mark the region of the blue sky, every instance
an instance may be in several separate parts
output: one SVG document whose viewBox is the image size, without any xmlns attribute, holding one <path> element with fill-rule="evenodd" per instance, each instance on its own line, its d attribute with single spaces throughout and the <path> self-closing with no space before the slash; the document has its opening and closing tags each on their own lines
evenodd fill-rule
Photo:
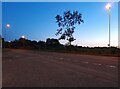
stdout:
<svg viewBox="0 0 120 89">
<path fill-rule="evenodd" d="M 106 2 L 61 2 L 35 2 L 37 3 L 29 2 L 24 3 L 22 2 L 3 2 L 2 5 L 2 27 L 3 37 L 6 29 L 6 39 L 9 41 L 16 39 L 18 39 L 23 35 L 27 36 L 25 37 L 31 40 L 41 40 L 45 41 L 48 38 L 57 38 L 60 36 L 55 36 L 56 30 L 58 27 L 55 21 L 55 19 L 54 17 L 58 14 L 62 15 L 64 11 L 68 10 L 72 11 L 76 10 L 81 13 L 83 17 L 82 18 L 84 21 L 84 23 L 79 25 L 76 25 L 74 36 L 76 39 L 72 44 L 77 45 L 75 44 L 82 46 L 107 46 L 108 42 L 108 35 L 109 37 L 108 30 L 108 13 L 106 9 L 105 8 Z M 118 44 L 118 3 L 116 2 L 117 3 L 112 3 L 111 14 L 111 45 L 113 46 L 117 46 Z M 12 26 L 9 29 L 4 26 L 8 23 Z M 59 41 L 64 44 L 64 43 L 68 41 Z"/>
<path fill-rule="evenodd" d="M 2 3 L 0 1 L 0 15 L 2 15 Z M 0 37 L 2 34 L 2 24 L 0 24 Z M 2 16 L 0 16 L 0 23 L 2 23 Z"/>
</svg>

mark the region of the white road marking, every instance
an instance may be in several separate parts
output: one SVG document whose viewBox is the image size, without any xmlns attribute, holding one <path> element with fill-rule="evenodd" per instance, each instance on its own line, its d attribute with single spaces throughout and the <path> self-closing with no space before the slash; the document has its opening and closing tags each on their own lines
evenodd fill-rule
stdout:
<svg viewBox="0 0 120 89">
<path fill-rule="evenodd" d="M 97 65 L 101 65 L 103 64 L 99 64 Z"/>
<path fill-rule="evenodd" d="M 62 60 L 64 58 L 58 58 Z"/>
<path fill-rule="evenodd" d="M 115 68 L 116 68 L 116 66 L 111 65 L 108 67 Z"/>
<path fill-rule="evenodd" d="M 85 63 L 90 63 L 88 62 L 82 62 Z"/>
<path fill-rule="evenodd" d="M 106 65 L 107 67 L 116 68 L 116 66 L 110 65 Z M 93 65 L 97 65 L 101 66 L 103 64 L 97 63 L 92 63 Z M 63 60 L 65 58 L 60 57 L 62 58 L 54 57 L 57 59 Z M 90 62 L 84 61 L 83 62 L 83 63 L 88 64 Z M 18 57 L 20 56 L 15 56 Z M 71 59 L 66 59 L 69 60 Z"/>
<path fill-rule="evenodd" d="M 97 63 L 92 63 L 95 65 L 99 65 L 99 66 L 103 64 Z"/>
</svg>

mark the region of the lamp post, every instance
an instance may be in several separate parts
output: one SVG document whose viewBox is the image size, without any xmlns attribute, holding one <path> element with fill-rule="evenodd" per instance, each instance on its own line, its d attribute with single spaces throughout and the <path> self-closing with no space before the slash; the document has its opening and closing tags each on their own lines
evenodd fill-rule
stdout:
<svg viewBox="0 0 120 89">
<path fill-rule="evenodd" d="M 110 14 L 111 4 L 109 2 L 106 6 L 107 11 L 108 9 L 108 13 L 109 25 L 109 42 L 108 46 L 110 47 L 111 46 L 110 43 Z"/>
<path fill-rule="evenodd" d="M 6 28 L 10 28 L 10 24 L 6 24 Z M 6 29 L 5 31 L 5 41 L 6 39 Z"/>
<path fill-rule="evenodd" d="M 25 36 L 23 36 L 25 35 L 21 36 L 23 45 L 23 48 L 25 48 Z"/>
<path fill-rule="evenodd" d="M 6 27 L 7 29 L 10 28 L 10 24 L 6 24 Z M 7 41 L 6 40 L 6 28 L 5 30 L 5 34 L 4 41 Z M 4 43 L 4 48 L 5 46 L 5 42 Z"/>
</svg>

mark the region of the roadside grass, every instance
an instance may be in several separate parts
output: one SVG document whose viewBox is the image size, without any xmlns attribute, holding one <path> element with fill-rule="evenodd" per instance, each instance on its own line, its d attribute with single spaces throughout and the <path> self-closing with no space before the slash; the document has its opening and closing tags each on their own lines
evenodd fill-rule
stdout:
<svg viewBox="0 0 120 89">
<path fill-rule="evenodd" d="M 43 49 L 39 48 L 35 49 L 21 48 L 16 48 L 18 49 L 14 48 L 3 48 L 2 52 L 5 53 L 3 52 L 8 52 L 9 54 L 10 50 L 11 49 L 26 50 L 37 51 L 50 52 L 65 53 L 77 54 L 84 55 L 88 55 L 103 56 L 118 57 L 120 57 L 120 49 L 113 47 L 96 47 L 92 48 L 86 47 L 78 47 L 80 48 L 72 46 L 70 47 L 66 46 L 68 47 L 58 48 L 41 48 Z"/>
</svg>

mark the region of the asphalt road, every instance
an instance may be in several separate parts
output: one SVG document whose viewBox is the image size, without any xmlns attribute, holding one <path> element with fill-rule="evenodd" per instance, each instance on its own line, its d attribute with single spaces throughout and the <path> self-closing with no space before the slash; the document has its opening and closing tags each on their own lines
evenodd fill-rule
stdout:
<svg viewBox="0 0 120 89">
<path fill-rule="evenodd" d="M 3 50 L 2 69 L 2 86 L 5 87 L 117 87 L 118 85 L 118 58 L 116 57 L 95 56 L 85 55 L 73 54 L 65 53 L 45 52 L 36 51 L 24 50 L 15 50 L 11 49 L 13 50 Z"/>
</svg>

